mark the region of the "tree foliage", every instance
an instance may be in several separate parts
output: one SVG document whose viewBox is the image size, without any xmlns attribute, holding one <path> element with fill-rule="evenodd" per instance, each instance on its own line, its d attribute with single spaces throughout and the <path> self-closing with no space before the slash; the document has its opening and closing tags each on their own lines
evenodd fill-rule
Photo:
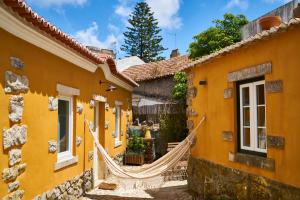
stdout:
<svg viewBox="0 0 300 200">
<path fill-rule="evenodd" d="M 175 100 L 184 100 L 185 102 L 185 98 L 187 93 L 187 76 L 185 72 L 177 72 L 174 76 L 175 85 L 172 92 L 172 95 Z"/>
<path fill-rule="evenodd" d="M 125 38 L 124 43 L 121 47 L 121 50 L 126 52 L 130 56 L 137 56 L 142 59 L 146 63 L 164 59 L 164 58 L 159 55 L 166 49 L 161 45 L 162 38 L 163 39 L 160 35 L 161 30 L 158 26 L 158 21 L 154 18 L 153 13 L 147 3 L 143 2 L 136 3 L 136 5 L 133 12 L 131 14 L 128 21 L 130 25 L 127 27 L 127 31 L 123 33 Z"/>
<path fill-rule="evenodd" d="M 241 41 L 241 35 L 240 28 L 249 22 L 244 15 L 235 15 L 228 13 L 224 14 L 224 19 L 217 19 L 212 22 L 216 25 L 211 27 L 204 31 L 193 37 L 194 41 L 190 44 L 189 49 L 189 55 L 191 59 L 193 59 L 207 55 L 212 53 L 225 47 L 233 44 L 237 42 Z"/>
</svg>

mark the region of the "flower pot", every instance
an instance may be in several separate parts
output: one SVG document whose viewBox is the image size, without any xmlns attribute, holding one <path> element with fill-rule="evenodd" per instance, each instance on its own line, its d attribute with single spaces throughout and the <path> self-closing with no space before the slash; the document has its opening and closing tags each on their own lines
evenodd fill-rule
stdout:
<svg viewBox="0 0 300 200">
<path fill-rule="evenodd" d="M 300 4 L 298 4 L 298 7 L 293 10 L 293 17 L 296 18 L 300 18 Z"/>
<path fill-rule="evenodd" d="M 144 155 L 140 154 L 142 155 L 138 154 L 125 154 L 125 165 L 143 165 L 144 163 Z"/>
<path fill-rule="evenodd" d="M 279 16 L 268 16 L 261 18 L 258 22 L 262 29 L 263 30 L 268 30 L 272 28 L 273 27 L 279 26 L 281 23 L 281 17 Z"/>
</svg>

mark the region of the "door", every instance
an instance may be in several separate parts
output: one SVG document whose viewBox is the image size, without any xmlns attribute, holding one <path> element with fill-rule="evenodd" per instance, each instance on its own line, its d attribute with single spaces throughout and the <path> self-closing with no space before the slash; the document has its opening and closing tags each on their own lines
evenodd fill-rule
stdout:
<svg viewBox="0 0 300 200">
<path fill-rule="evenodd" d="M 93 167 L 94 187 L 96 187 L 101 183 L 104 178 L 104 163 L 102 158 L 97 149 L 96 145 L 94 143 L 94 150 L 93 148 L 94 153 L 93 158 Z M 96 136 L 99 142 L 100 134 L 104 134 L 102 133 L 100 133 L 99 123 L 100 119 L 99 115 L 100 109 L 99 102 L 95 102 L 94 113 L 94 131 L 96 132 Z M 103 111 L 100 112 L 104 112 L 104 109 Z"/>
</svg>

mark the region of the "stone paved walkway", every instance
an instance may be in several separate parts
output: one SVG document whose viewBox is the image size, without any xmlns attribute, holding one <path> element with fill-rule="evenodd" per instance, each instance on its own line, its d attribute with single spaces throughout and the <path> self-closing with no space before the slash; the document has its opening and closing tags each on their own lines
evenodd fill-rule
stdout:
<svg viewBox="0 0 300 200">
<path fill-rule="evenodd" d="M 189 194 L 187 190 L 187 182 L 185 181 L 172 181 L 164 184 L 161 188 L 150 190 L 126 190 L 118 189 L 114 191 L 110 191 L 100 190 L 98 189 L 91 192 L 85 197 L 80 200 L 137 200 L 149 199 L 162 200 L 168 200 L 166 199 L 175 200 L 192 200 L 192 198 Z"/>
</svg>

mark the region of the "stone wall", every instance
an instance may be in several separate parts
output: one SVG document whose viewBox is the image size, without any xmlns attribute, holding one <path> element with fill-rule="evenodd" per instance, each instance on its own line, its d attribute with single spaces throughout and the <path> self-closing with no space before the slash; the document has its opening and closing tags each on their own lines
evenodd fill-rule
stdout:
<svg viewBox="0 0 300 200">
<path fill-rule="evenodd" d="M 173 80 L 173 76 L 168 76 L 170 77 L 165 77 L 157 79 L 147 81 L 139 82 L 139 87 L 134 88 L 134 89 L 133 93 L 147 97 L 156 98 L 164 100 L 167 100 L 172 99 L 172 90 L 175 84 Z"/>
<path fill-rule="evenodd" d="M 93 187 L 92 182 L 92 169 L 86 171 L 82 174 L 77 176 L 72 179 L 65 182 L 59 185 L 54 188 L 47 191 L 42 194 L 38 195 L 33 199 L 35 200 L 53 200 L 72 199 L 76 199 L 82 196 L 86 192 L 92 189 Z"/>
<path fill-rule="evenodd" d="M 195 199 L 220 199 L 224 200 L 227 199 L 258 200 L 276 200 L 278 199 L 283 200 L 300 199 L 300 188 L 298 188 L 268 179 L 264 177 L 248 173 L 238 170 L 226 167 L 204 160 L 195 158 L 190 156 L 188 167 L 188 187 Z"/>
</svg>

